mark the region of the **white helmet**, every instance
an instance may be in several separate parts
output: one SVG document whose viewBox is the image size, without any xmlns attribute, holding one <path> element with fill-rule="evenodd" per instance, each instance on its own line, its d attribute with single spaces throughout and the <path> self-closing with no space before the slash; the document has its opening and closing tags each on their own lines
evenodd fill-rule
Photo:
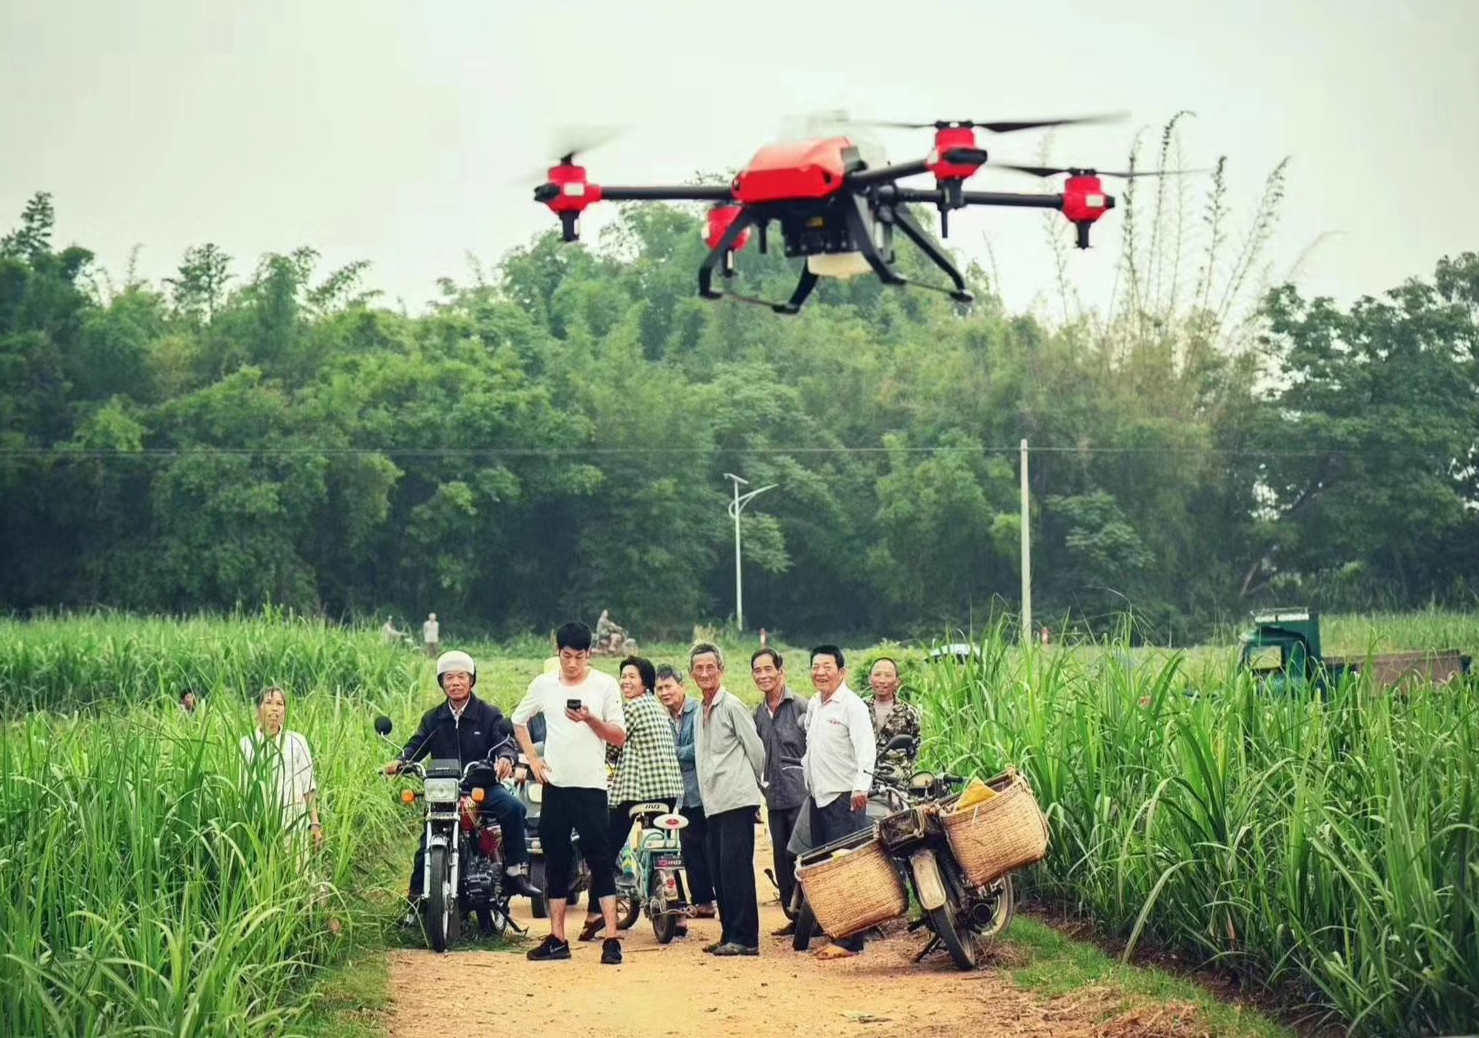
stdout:
<svg viewBox="0 0 1479 1038">
<path fill-rule="evenodd" d="M 454 650 L 441 654 L 437 661 L 437 676 L 438 684 L 442 685 L 442 679 L 445 674 L 452 671 L 462 671 L 468 673 L 475 685 L 477 675 L 475 662 L 471 656 L 464 652 Z"/>
</svg>

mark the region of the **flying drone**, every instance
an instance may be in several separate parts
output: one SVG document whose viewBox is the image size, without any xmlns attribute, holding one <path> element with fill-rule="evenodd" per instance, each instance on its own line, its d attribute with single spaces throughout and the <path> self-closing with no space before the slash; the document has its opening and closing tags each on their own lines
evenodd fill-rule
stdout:
<svg viewBox="0 0 1479 1038">
<path fill-rule="evenodd" d="M 578 240 L 580 214 L 598 201 L 686 201 L 710 203 L 705 240 L 709 250 L 698 271 L 699 294 L 706 299 L 728 298 L 766 306 L 780 314 L 797 314 L 821 277 L 848 277 L 872 271 L 886 284 L 930 288 L 966 304 L 973 298 L 953 261 L 926 233 L 905 207 L 910 204 L 931 204 L 939 213 L 941 238 L 948 237 L 950 212 L 972 205 L 1057 209 L 1076 227 L 1076 246 L 1088 249 L 1091 226 L 1116 204 L 1104 190 L 1100 177 L 1145 175 L 1144 171 L 1108 173 L 1085 168 L 991 164 L 1041 177 L 1068 174 L 1059 194 L 966 191 L 964 184 L 987 162 L 988 152 L 977 143 L 977 130 L 1000 133 L 1106 120 L 1104 116 L 1081 118 L 983 122 L 963 120 L 922 123 L 875 122 L 866 124 L 893 128 L 934 130 L 934 144 L 925 159 L 870 168 L 851 139 L 843 135 L 763 146 L 728 185 L 615 186 L 592 183 L 572 151 L 548 170 L 548 180 L 534 190 L 534 198 L 559 216 L 564 242 Z M 755 232 L 760 253 L 767 252 L 769 226 L 779 224 L 785 256 L 805 258 L 797 288 L 785 302 L 773 302 L 714 287 L 716 268 L 727 281 L 735 276 L 735 254 L 746 248 Z M 894 231 L 902 232 L 948 279 L 951 287 L 912 282 L 895 268 Z M 903 187 L 896 182 L 927 173 L 934 177 L 933 189 Z"/>
</svg>

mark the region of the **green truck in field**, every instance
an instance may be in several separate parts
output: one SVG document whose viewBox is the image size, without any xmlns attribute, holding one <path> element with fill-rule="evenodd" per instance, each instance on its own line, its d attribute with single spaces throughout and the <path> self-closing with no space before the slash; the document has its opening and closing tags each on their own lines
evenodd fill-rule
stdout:
<svg viewBox="0 0 1479 1038">
<path fill-rule="evenodd" d="M 1470 673 L 1472 657 L 1453 649 L 1345 656 L 1326 656 L 1322 653 L 1319 613 L 1301 607 L 1253 613 L 1253 630 L 1242 639 L 1241 666 L 1252 672 L 1259 681 L 1272 689 L 1324 688 L 1364 673 L 1378 687 L 1387 688 L 1410 682 L 1445 684 Z"/>
</svg>

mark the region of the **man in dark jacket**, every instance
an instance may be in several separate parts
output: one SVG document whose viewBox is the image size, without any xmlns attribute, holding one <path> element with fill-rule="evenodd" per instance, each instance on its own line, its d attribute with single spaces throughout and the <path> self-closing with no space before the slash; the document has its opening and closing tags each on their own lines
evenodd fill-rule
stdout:
<svg viewBox="0 0 1479 1038">
<path fill-rule="evenodd" d="M 456 759 L 461 767 L 482 759 L 493 763 L 500 780 L 511 772 L 516 752 L 512 727 L 497 707 L 478 699 L 472 691 L 476 681 L 476 665 L 467 653 L 453 651 L 442 654 L 437 661 L 437 679 L 445 695 L 445 701 L 424 714 L 417 731 L 407 743 L 399 758 L 384 767 L 387 774 L 397 774 L 404 764 L 430 756 L 436 759 Z M 485 790 L 485 799 L 480 809 L 490 813 L 502 830 L 505 858 L 505 885 L 512 893 L 532 898 L 541 896 L 541 892 L 529 884 L 524 805 L 499 784 Z M 419 900 L 422 895 L 425 832 L 415 857 L 409 888 L 411 901 Z"/>
<path fill-rule="evenodd" d="M 756 651 L 751 658 L 752 679 L 765 698 L 754 711 L 755 726 L 766 751 L 765 775 L 765 795 L 774 867 L 782 905 L 788 917 L 795 886 L 795 857 L 786 849 L 807 794 L 801 763 L 806 747 L 806 701 L 789 689 L 781 655 L 769 647 Z M 777 937 L 794 934 L 795 921 L 773 932 Z"/>
</svg>

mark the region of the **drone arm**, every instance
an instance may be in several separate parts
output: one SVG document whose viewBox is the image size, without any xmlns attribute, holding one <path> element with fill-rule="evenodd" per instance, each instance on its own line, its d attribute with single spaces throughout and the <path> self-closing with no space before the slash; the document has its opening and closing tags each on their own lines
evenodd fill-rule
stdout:
<svg viewBox="0 0 1479 1038">
<path fill-rule="evenodd" d="M 976 205 L 1062 209 L 1064 196 L 1060 194 L 1037 194 L 967 191 L 962 193 L 963 202 L 968 205 Z"/>
<path fill-rule="evenodd" d="M 928 172 L 930 167 L 925 160 L 911 162 L 858 171 L 848 174 L 847 183 L 857 187 L 864 187 L 888 183 L 901 178 Z"/>
<path fill-rule="evenodd" d="M 941 163 L 963 165 L 971 172 L 986 161 L 987 155 L 984 150 L 973 148 L 953 148 L 921 160 L 855 172 L 848 175 L 848 182 L 854 186 L 865 187 L 888 183 L 902 178 L 939 170 Z"/>
<path fill-rule="evenodd" d="M 611 186 L 601 185 L 601 198 L 610 201 L 676 201 L 731 202 L 735 199 L 732 190 L 728 185 L 633 186 Z"/>
</svg>

